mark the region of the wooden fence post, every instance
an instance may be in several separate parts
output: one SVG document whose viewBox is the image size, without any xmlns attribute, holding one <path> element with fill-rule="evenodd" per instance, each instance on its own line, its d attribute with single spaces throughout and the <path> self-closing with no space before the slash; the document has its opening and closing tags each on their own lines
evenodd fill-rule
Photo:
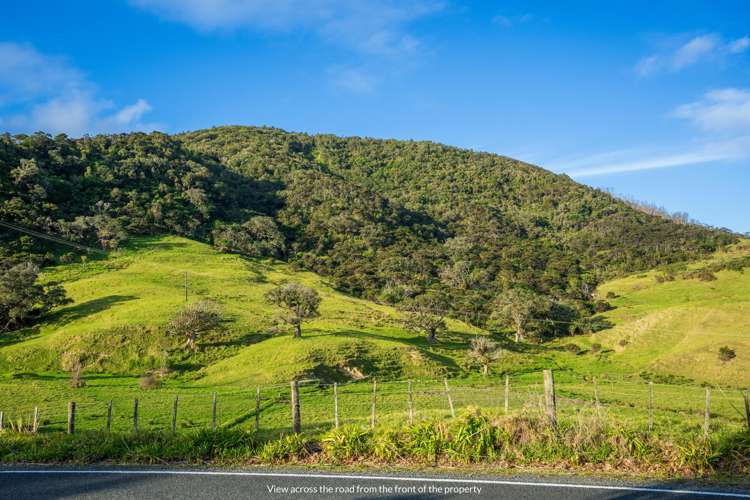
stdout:
<svg viewBox="0 0 750 500">
<path fill-rule="evenodd" d="M 260 414 L 261 410 L 260 406 L 261 400 L 261 391 L 260 386 L 256 387 L 255 411 L 255 429 L 256 433 L 259 432 L 260 426 Z"/>
<path fill-rule="evenodd" d="M 213 392 L 212 397 L 212 431 L 216 432 L 217 422 L 217 397 L 216 392 Z"/>
<path fill-rule="evenodd" d="M 544 370 L 544 381 L 545 403 L 547 416 L 551 425 L 556 428 L 557 424 L 556 413 L 556 401 L 555 394 L 554 379 L 552 370 Z"/>
<path fill-rule="evenodd" d="M 0 431 L 3 431 L 4 429 L 4 412 L 2 411 L 0 411 Z"/>
<path fill-rule="evenodd" d="M 333 386 L 334 406 L 334 422 L 335 428 L 339 428 L 339 408 L 338 389 L 338 385 L 335 381 Z"/>
<path fill-rule="evenodd" d="M 377 420 L 376 406 L 377 394 L 377 383 L 376 379 L 373 379 L 373 391 L 372 395 L 371 414 L 371 428 L 375 428 Z"/>
<path fill-rule="evenodd" d="M 409 425 L 413 425 L 414 410 L 413 403 L 413 399 L 412 382 L 410 379 L 408 382 L 408 419 Z"/>
<path fill-rule="evenodd" d="M 106 427 L 107 432 L 111 432 L 112 414 L 112 410 L 113 404 L 112 400 L 109 400 L 107 408 L 107 412 Z"/>
<path fill-rule="evenodd" d="M 455 410 L 453 402 L 448 383 L 447 378 L 444 378 L 444 381 L 445 393 L 447 397 L 448 402 L 452 418 L 455 418 Z"/>
<path fill-rule="evenodd" d="M 137 397 L 135 400 L 134 398 L 133 415 L 133 426 L 134 432 L 138 433 L 139 408 L 139 403 Z"/>
<path fill-rule="evenodd" d="M 33 417 L 32 430 L 33 433 L 37 433 L 39 426 L 39 410 L 38 406 L 35 406 L 34 409 Z"/>
<path fill-rule="evenodd" d="M 504 413 L 507 415 L 509 411 L 509 402 L 510 386 L 510 382 L 509 375 L 506 374 L 505 377 L 504 403 Z"/>
<path fill-rule="evenodd" d="M 594 394 L 595 400 L 595 405 L 597 416 L 597 417 L 601 417 L 600 406 L 599 393 L 597 380 L 596 377 L 593 377 Z"/>
<path fill-rule="evenodd" d="M 743 396 L 746 416 L 746 418 L 748 430 L 750 430 L 750 396 L 749 392 L 746 388 L 743 392 Z"/>
<path fill-rule="evenodd" d="M 706 397 L 705 403 L 704 426 L 704 437 L 708 438 L 710 430 L 710 420 L 711 414 L 710 410 L 711 402 L 711 392 L 710 387 L 706 387 L 705 392 L 705 399 Z"/>
<path fill-rule="evenodd" d="M 75 430 L 75 421 L 76 405 L 74 401 L 69 401 L 68 405 L 67 428 L 67 434 L 74 434 Z"/>
<path fill-rule="evenodd" d="M 649 381 L 648 407 L 648 428 L 649 432 L 653 432 L 653 422 L 654 424 L 653 415 L 653 382 Z"/>
<path fill-rule="evenodd" d="M 179 397 L 178 395 L 175 395 L 175 399 L 174 399 L 172 411 L 171 430 L 174 434 L 176 432 L 177 420 L 178 405 Z"/>
<path fill-rule="evenodd" d="M 300 407 L 298 389 L 298 383 L 295 379 L 291 383 L 291 400 L 292 422 L 292 429 L 294 433 L 299 433 L 301 430 L 300 411 Z"/>
</svg>

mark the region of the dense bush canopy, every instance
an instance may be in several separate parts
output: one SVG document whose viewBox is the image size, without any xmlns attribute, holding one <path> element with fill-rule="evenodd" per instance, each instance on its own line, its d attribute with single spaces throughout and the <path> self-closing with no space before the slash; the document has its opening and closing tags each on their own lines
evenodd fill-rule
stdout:
<svg viewBox="0 0 750 500">
<path fill-rule="evenodd" d="M 558 324 L 596 313 L 592 292 L 602 279 L 655 266 L 695 259 L 736 240 L 730 233 L 646 213 L 603 192 L 510 158 L 424 142 L 312 136 L 269 128 L 221 127 L 173 136 L 139 133 L 72 139 L 41 134 L 0 137 L 0 219 L 105 248 L 116 248 L 128 234 L 170 233 L 210 241 L 222 250 L 254 256 L 276 256 L 329 277 L 344 292 L 390 303 L 407 303 L 428 290 L 441 289 L 448 299 L 452 315 L 482 325 L 488 323 L 496 297 L 509 289 L 523 289 L 547 297 L 561 317 Z M 6 260 L 30 257 L 40 264 L 59 260 L 61 249 L 0 229 L 0 258 Z"/>
</svg>

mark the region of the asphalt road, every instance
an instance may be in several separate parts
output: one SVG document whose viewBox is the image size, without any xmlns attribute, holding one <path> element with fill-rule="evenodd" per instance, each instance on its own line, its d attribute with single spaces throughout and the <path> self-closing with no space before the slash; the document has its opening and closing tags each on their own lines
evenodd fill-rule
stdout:
<svg viewBox="0 0 750 500">
<path fill-rule="evenodd" d="M 672 499 L 737 498 L 750 499 L 750 490 L 709 489 L 682 483 L 624 484 L 587 479 L 579 482 L 572 479 L 463 477 L 459 476 L 375 475 L 271 469 L 267 470 L 255 469 L 245 471 L 168 469 L 66 469 L 9 468 L 0 470 L 0 499 L 60 499 L 64 498 L 153 499 L 284 499 L 288 498 L 353 499 L 387 498 L 404 499 L 543 499 L 547 500 L 598 499 L 641 499 L 664 498 Z"/>
</svg>

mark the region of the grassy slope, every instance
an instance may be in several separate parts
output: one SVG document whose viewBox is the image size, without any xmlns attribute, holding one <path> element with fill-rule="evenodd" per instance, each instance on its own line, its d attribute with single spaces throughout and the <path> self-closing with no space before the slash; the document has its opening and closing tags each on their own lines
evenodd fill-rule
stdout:
<svg viewBox="0 0 750 500">
<path fill-rule="evenodd" d="M 344 379 L 361 374 L 390 378 L 434 376 L 461 371 L 469 338 L 478 331 L 455 321 L 437 347 L 428 346 L 420 336 L 403 330 L 394 309 L 337 293 L 318 275 L 294 270 L 284 263 L 268 260 L 253 260 L 216 253 L 210 246 L 177 237 L 143 238 L 105 260 L 61 266 L 47 271 L 47 278 L 63 281 L 74 303 L 57 310 L 40 328 L 0 339 L 0 372 L 53 372 L 59 370 L 60 354 L 72 346 L 82 346 L 91 352 L 107 354 L 93 369 L 104 372 L 138 375 L 159 365 L 161 352 L 176 345 L 164 336 L 162 327 L 184 302 L 184 269 L 189 270 L 190 299 L 209 298 L 221 303 L 229 318 L 225 331 L 204 340 L 201 353 L 186 356 L 174 349 L 171 359 L 178 369 L 201 385 L 280 383 L 301 374 L 329 379 Z M 655 271 L 604 283 L 598 293 L 615 292 L 614 309 L 604 314 L 616 327 L 593 335 L 557 340 L 551 347 L 573 342 L 587 349 L 594 343 L 603 344 L 602 352 L 577 355 L 543 346 L 528 346 L 507 353 L 496 363 L 495 371 L 530 371 L 552 366 L 584 374 L 631 376 L 644 372 L 685 377 L 694 381 L 745 387 L 750 381 L 750 272 L 720 271 L 715 282 L 678 278 L 672 282 L 657 284 Z M 263 301 L 264 292 L 284 280 L 300 281 L 316 288 L 323 297 L 321 317 L 307 324 L 303 340 L 291 340 L 286 326 L 276 324 L 277 310 Z M 738 357 L 724 364 L 718 361 L 718 349 L 725 344 L 735 349 Z M 713 261 L 750 252 L 748 245 L 714 256 Z M 126 325 L 141 327 L 113 333 L 113 328 Z"/>
<path fill-rule="evenodd" d="M 63 281 L 73 304 L 60 308 L 39 328 L 4 340 L 0 345 L 0 370 L 5 371 L 53 371 L 58 369 L 60 354 L 75 344 L 106 356 L 95 366 L 103 371 L 135 374 L 157 364 L 161 351 L 175 345 L 164 337 L 161 328 L 184 302 L 184 270 L 188 270 L 190 299 L 209 298 L 221 304 L 228 317 L 226 331 L 204 340 L 201 354 L 171 360 L 187 370 L 207 365 L 205 383 L 226 383 L 241 382 L 266 383 L 289 379 L 300 372 L 346 378 L 349 373 L 387 373 L 393 376 L 435 375 L 458 365 L 468 337 L 475 331 L 463 324 L 451 321 L 450 341 L 432 350 L 418 337 L 399 327 L 398 315 L 393 309 L 338 293 L 317 275 L 293 270 L 284 263 L 268 260 L 252 260 L 218 253 L 208 245 L 176 237 L 138 239 L 127 248 L 101 261 L 61 266 L 46 272 L 47 279 Z M 264 302 L 263 294 L 273 286 L 286 280 L 299 281 L 317 289 L 323 298 L 320 317 L 304 326 L 305 339 L 296 342 L 289 337 L 286 327 L 277 325 L 278 310 Z M 140 325 L 139 329 L 117 332 L 112 330 L 125 325 Z"/>
<path fill-rule="evenodd" d="M 657 271 L 627 277 L 604 284 L 598 291 L 603 298 L 609 291 L 619 296 L 609 301 L 617 308 L 604 314 L 616 327 L 581 339 L 578 344 L 588 347 L 595 343 L 603 345 L 602 365 L 619 372 L 641 373 L 646 372 L 684 377 L 695 381 L 746 387 L 750 381 L 750 272 L 725 271 L 716 272 L 717 280 L 706 282 L 678 277 L 675 281 L 659 283 L 655 279 Z M 750 245 L 744 243 L 727 252 L 717 253 L 712 259 L 690 265 L 691 270 L 719 260 L 750 254 Z M 735 349 L 738 357 L 724 364 L 718 360 L 718 350 L 725 345 Z"/>
</svg>

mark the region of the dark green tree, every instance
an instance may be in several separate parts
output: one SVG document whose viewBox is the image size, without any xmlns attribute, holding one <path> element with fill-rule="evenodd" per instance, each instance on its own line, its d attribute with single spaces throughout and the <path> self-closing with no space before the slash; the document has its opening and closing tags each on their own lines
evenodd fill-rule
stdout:
<svg viewBox="0 0 750 500">
<path fill-rule="evenodd" d="M 505 326 L 513 327 L 515 343 L 531 337 L 540 339 L 545 328 L 549 326 L 548 322 L 552 306 L 552 302 L 546 297 L 526 288 L 511 288 L 498 296 L 493 304 L 493 319 Z"/>
<path fill-rule="evenodd" d="M 287 283 L 276 287 L 267 292 L 265 296 L 267 301 L 285 310 L 284 321 L 294 327 L 294 338 L 302 338 L 301 326 L 304 321 L 319 316 L 319 307 L 321 299 L 317 291 L 304 285 L 297 283 Z"/>
<path fill-rule="evenodd" d="M 8 331 L 31 324 L 54 307 L 72 302 L 66 296 L 64 288 L 60 285 L 53 282 L 42 284 L 38 282 L 39 268 L 34 263 L 24 262 L 14 265 L 0 263 L 0 331 Z"/>
<path fill-rule="evenodd" d="M 207 300 L 202 300 L 190 304 L 179 310 L 167 327 L 167 331 L 173 335 L 184 339 L 186 348 L 194 352 L 197 351 L 197 339 L 201 336 L 211 332 L 219 328 L 223 320 L 222 314 L 217 304 Z"/>
<path fill-rule="evenodd" d="M 426 335 L 427 340 L 431 345 L 437 341 L 437 335 L 446 329 L 445 319 L 449 312 L 449 305 L 447 299 L 443 293 L 431 291 L 418 296 L 401 304 L 400 308 L 405 314 L 404 321 L 404 325 L 407 329 Z"/>
</svg>

